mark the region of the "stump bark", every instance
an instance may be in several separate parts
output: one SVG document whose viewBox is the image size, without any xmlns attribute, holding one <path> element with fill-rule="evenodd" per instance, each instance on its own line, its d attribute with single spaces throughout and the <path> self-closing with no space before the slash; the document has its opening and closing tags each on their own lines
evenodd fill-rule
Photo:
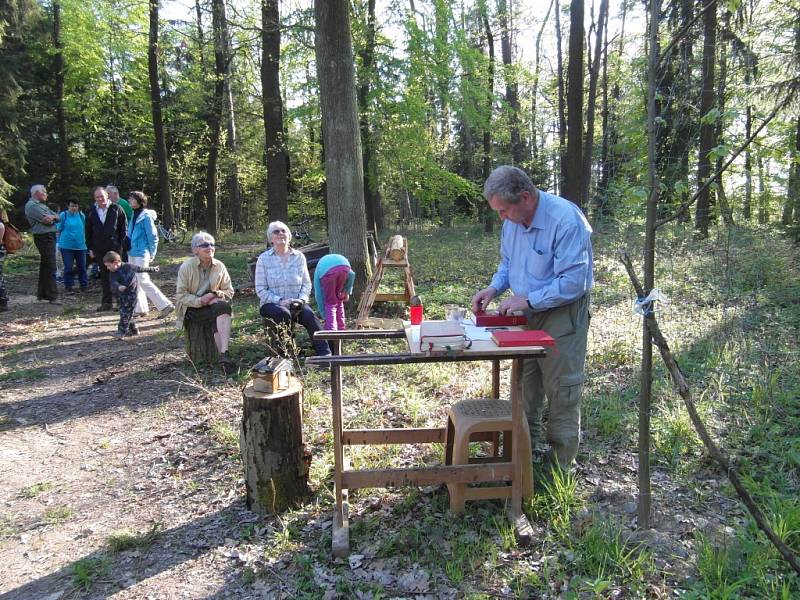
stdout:
<svg viewBox="0 0 800 600">
<path fill-rule="evenodd" d="M 405 260 L 406 256 L 405 243 L 404 238 L 400 235 L 395 235 L 391 237 L 387 246 L 386 254 L 386 258 L 396 261 L 400 261 Z"/>
<path fill-rule="evenodd" d="M 187 354 L 192 362 L 196 365 L 203 364 L 216 364 L 219 360 L 219 353 L 214 340 L 214 335 L 213 324 L 210 322 L 198 322 L 189 320 L 184 322 L 185 347 Z"/>
<path fill-rule="evenodd" d="M 309 494 L 308 479 L 310 455 L 306 452 L 302 437 L 302 384 L 296 379 L 291 377 L 289 388 L 273 394 L 256 392 L 250 382 L 243 391 L 243 414 L 240 435 L 241 454 L 244 465 L 248 509 L 263 514 L 273 514 L 296 505 Z"/>
</svg>

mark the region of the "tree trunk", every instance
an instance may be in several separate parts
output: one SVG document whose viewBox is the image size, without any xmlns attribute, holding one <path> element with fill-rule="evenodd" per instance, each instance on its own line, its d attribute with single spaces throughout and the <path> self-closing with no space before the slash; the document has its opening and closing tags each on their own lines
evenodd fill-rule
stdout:
<svg viewBox="0 0 800 600">
<path fill-rule="evenodd" d="M 567 131 L 566 114 L 565 91 L 563 64 L 562 39 L 560 16 L 560 0 L 555 0 L 555 23 L 556 45 L 557 71 L 558 105 L 558 124 L 559 142 L 558 151 L 560 176 L 558 181 L 557 192 L 563 196 L 565 183 L 567 175 L 566 156 L 566 137 Z"/>
<path fill-rule="evenodd" d="M 800 115 L 796 119 L 796 126 L 794 144 L 793 150 L 791 154 L 792 162 L 790 169 L 790 174 L 787 200 L 792 206 L 792 215 L 788 224 L 800 224 Z"/>
<path fill-rule="evenodd" d="M 583 0 L 571 0 L 568 68 L 567 109 L 567 129 L 566 174 L 562 196 L 581 206 L 584 184 L 582 177 L 583 110 L 583 73 L 584 63 L 583 59 L 584 39 L 584 5 Z"/>
<path fill-rule="evenodd" d="M 366 243 L 366 224 L 364 208 L 362 158 L 355 87 L 354 65 L 349 16 L 349 3 L 345 0 L 315 0 L 315 46 L 325 153 L 326 193 L 328 209 L 328 228 L 331 251 L 347 256 L 356 275 L 353 297 L 353 304 L 357 305 L 371 273 Z"/>
<path fill-rule="evenodd" d="M 361 61 L 360 78 L 357 95 L 360 118 L 360 130 L 362 146 L 362 168 L 364 175 L 364 190 L 365 210 L 367 229 L 377 235 L 384 227 L 380 196 L 378 192 L 378 183 L 377 160 L 374 156 L 374 152 L 370 119 L 370 95 L 371 83 L 378 78 L 374 59 L 376 38 L 375 9 L 375 0 L 367 0 L 366 29 L 366 38 L 361 49 L 360 55 Z"/>
<path fill-rule="evenodd" d="M 154 130 L 156 160 L 158 167 L 159 187 L 161 206 L 161 219 L 166 227 L 171 227 L 175 220 L 171 196 L 167 151 L 163 123 L 161 100 L 161 89 L 159 80 L 158 65 L 159 41 L 159 0 L 149 0 L 149 32 L 148 55 L 148 69 L 152 117 Z"/>
<path fill-rule="evenodd" d="M 749 144 L 745 151 L 745 163 L 744 167 L 745 181 L 745 195 L 743 207 L 743 217 L 746 221 L 750 221 L 751 217 L 752 195 L 752 158 Z M 752 133 L 752 106 L 748 104 L 746 110 L 746 127 L 745 138 L 749 139 Z"/>
<path fill-rule="evenodd" d="M 705 117 L 714 106 L 715 96 L 714 84 L 715 70 L 716 28 L 716 0 L 704 0 L 704 7 L 712 6 L 703 14 L 704 30 L 704 39 L 702 63 L 702 85 L 700 114 L 701 118 Z M 701 125 L 697 172 L 697 181 L 698 187 L 704 185 L 711 174 L 711 163 L 709 153 L 714 148 L 715 124 L 702 120 Z M 707 237 L 710 222 L 711 210 L 711 202 L 710 191 L 707 186 L 698 197 L 697 201 L 695 219 L 695 228 L 700 236 Z"/>
<path fill-rule="evenodd" d="M 501 31 L 501 50 L 504 69 L 504 77 L 506 84 L 506 101 L 508 108 L 511 150 L 510 154 L 512 163 L 517 166 L 522 166 L 525 158 L 525 152 L 519 129 L 519 117 L 520 107 L 517 78 L 513 64 L 512 24 L 513 16 L 513 0 L 499 0 L 498 7 L 498 15 Z"/>
<path fill-rule="evenodd" d="M 654 286 L 656 230 L 656 219 L 660 188 L 656 160 L 657 111 L 656 100 L 656 71 L 660 53 L 658 39 L 660 0 L 650 0 L 650 14 L 648 20 L 648 45 L 649 49 L 648 72 L 648 97 L 647 101 L 648 121 L 648 168 L 649 192 L 645 230 L 645 242 L 643 251 L 644 267 L 645 294 L 649 294 Z M 650 470 L 650 424 L 653 357 L 652 353 L 651 334 L 648 327 L 648 319 L 643 319 L 642 330 L 642 359 L 640 379 L 639 411 L 638 470 L 638 484 L 639 498 L 637 510 L 638 525 L 639 529 L 648 529 L 650 525 L 651 497 Z M 645 307 L 649 311 L 655 310 L 655 304 Z"/>
<path fill-rule="evenodd" d="M 535 45 L 535 56 L 532 88 L 530 93 L 531 103 L 531 153 L 532 165 L 530 174 L 534 184 L 542 188 L 546 180 L 546 161 L 540 159 L 538 143 L 537 106 L 537 99 L 539 91 L 541 47 L 541 40 L 550 15 L 556 0 L 551 0 L 541 26 L 537 34 Z"/>
<path fill-rule="evenodd" d="M 757 158 L 757 162 L 759 185 L 758 212 L 758 223 L 763 225 L 767 224 L 769 219 L 768 204 L 768 200 L 766 188 L 764 168 L 763 158 L 760 154 Z"/>
<path fill-rule="evenodd" d="M 482 7 L 482 19 L 487 39 L 488 65 L 488 77 L 486 94 L 486 114 L 487 122 L 483 134 L 482 177 L 484 181 L 489 177 L 492 169 L 492 137 L 491 133 L 494 93 L 495 59 L 494 38 L 488 18 L 485 3 Z M 493 233 L 495 220 L 494 213 L 486 202 L 481 202 L 481 212 L 485 233 Z"/>
<path fill-rule="evenodd" d="M 582 176 L 583 186 L 583 196 L 580 205 L 588 210 L 589 204 L 589 194 L 591 179 L 591 168 L 593 151 L 594 125 L 596 102 L 596 93 L 602 47 L 604 26 L 608 9 L 608 0 L 601 0 L 599 10 L 593 61 L 590 67 L 590 75 L 587 112 L 586 137 L 583 154 Z"/>
<path fill-rule="evenodd" d="M 59 171 L 53 199 L 63 206 L 70 195 L 71 176 L 69 172 L 71 168 L 67 135 L 66 118 L 64 106 L 64 55 L 61 37 L 61 6 L 60 2 L 54 2 L 52 7 L 53 11 L 53 24 L 52 39 L 54 48 L 53 69 L 55 85 L 56 118 L 59 140 L 58 148 L 59 164 Z"/>
<path fill-rule="evenodd" d="M 282 114 L 283 106 L 280 84 L 280 50 L 281 36 L 278 0 L 262 0 L 262 49 L 261 78 L 263 113 L 265 132 L 265 156 L 267 175 L 267 206 L 270 220 L 288 221 L 288 159 Z"/>
<path fill-rule="evenodd" d="M 246 501 L 248 509 L 263 514 L 274 514 L 295 506 L 309 495 L 308 476 L 311 458 L 304 445 L 302 434 L 302 386 L 298 380 L 291 378 L 289 389 L 269 394 L 255 391 L 251 382 L 243 391 L 243 413 L 240 434 L 240 449 L 245 471 Z"/>
<path fill-rule="evenodd" d="M 720 50 L 720 67 L 718 81 L 717 104 L 720 113 L 724 114 L 726 101 L 727 53 L 724 47 Z M 724 223 L 728 227 L 732 227 L 734 224 L 732 212 L 724 188 L 723 176 L 721 173 L 717 179 L 716 193 Z M 715 143 L 720 145 L 723 141 L 723 127 L 724 121 L 722 115 L 717 121 L 715 131 Z M 718 155 L 715 162 L 715 172 L 722 172 L 723 157 Z M 730 26 L 729 19 L 729 13 L 726 13 L 726 26 Z"/>
<path fill-rule="evenodd" d="M 228 158 L 228 168 L 227 185 L 229 193 L 229 199 L 231 222 L 231 227 L 234 232 L 244 231 L 242 220 L 242 202 L 239 175 L 239 170 L 237 150 L 237 136 L 234 103 L 232 85 L 232 79 L 234 72 L 233 50 L 226 17 L 221 22 L 224 48 L 225 67 L 224 88 L 224 94 L 226 113 L 226 128 L 227 132 L 226 143 Z"/>
<path fill-rule="evenodd" d="M 212 324 L 209 322 L 189 321 L 184 322 L 185 349 L 188 356 L 191 361 L 196 367 L 200 365 L 216 365 L 219 360 L 219 353 L 216 345 L 214 341 L 214 332 Z"/>
<path fill-rule="evenodd" d="M 209 150 L 206 175 L 206 229 L 213 236 L 217 235 L 219 223 L 217 189 L 218 175 L 217 171 L 220 145 L 222 113 L 224 101 L 225 61 L 225 49 L 223 33 L 223 24 L 225 17 L 225 9 L 224 0 L 212 0 L 212 23 L 215 61 L 213 94 L 208 112 L 209 142 Z"/>
</svg>

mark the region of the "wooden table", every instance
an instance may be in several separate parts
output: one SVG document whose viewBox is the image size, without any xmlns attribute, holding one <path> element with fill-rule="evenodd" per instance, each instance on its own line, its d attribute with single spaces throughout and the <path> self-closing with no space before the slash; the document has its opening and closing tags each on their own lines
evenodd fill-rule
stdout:
<svg viewBox="0 0 800 600">
<path fill-rule="evenodd" d="M 514 525 L 519 542 L 524 545 L 530 541 L 532 529 L 522 510 L 522 468 L 526 462 L 520 453 L 524 451 L 524 444 L 512 443 L 512 461 L 508 462 L 404 468 L 350 469 L 343 452 L 344 445 L 445 443 L 446 428 L 343 429 L 342 418 L 342 368 L 400 364 L 481 361 L 492 361 L 492 387 L 494 397 L 499 397 L 499 360 L 512 360 L 511 379 L 511 393 L 513 437 L 518 440 L 524 436 L 522 427 L 527 426 L 518 385 L 522 373 L 521 360 L 527 358 L 543 358 L 546 354 L 545 348 L 538 346 L 500 348 L 489 340 L 475 340 L 471 348 L 456 352 L 426 353 L 419 350 L 419 327 L 406 324 L 404 329 L 390 330 L 365 330 L 317 331 L 314 339 L 327 339 L 334 355 L 327 357 L 312 357 L 307 360 L 308 365 L 330 366 L 331 372 L 331 387 L 334 446 L 335 505 L 333 522 L 332 549 L 335 556 L 349 555 L 348 491 L 352 489 L 409 485 L 432 485 L 448 483 L 511 482 L 512 489 L 509 516 Z M 340 342 L 373 339 L 406 339 L 409 351 L 398 353 L 370 353 L 346 355 L 340 353 Z"/>
</svg>

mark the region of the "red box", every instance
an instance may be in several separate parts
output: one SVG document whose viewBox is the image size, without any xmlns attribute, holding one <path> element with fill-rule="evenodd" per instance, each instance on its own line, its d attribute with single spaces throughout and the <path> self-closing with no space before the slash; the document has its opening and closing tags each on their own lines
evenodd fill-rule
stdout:
<svg viewBox="0 0 800 600">
<path fill-rule="evenodd" d="M 500 347 L 529 346 L 555 346 L 555 340 L 546 331 L 540 330 L 523 330 L 519 331 L 492 331 L 492 340 Z"/>
<path fill-rule="evenodd" d="M 511 326 L 524 325 L 527 323 L 527 319 L 525 315 L 501 315 L 495 311 L 490 312 L 479 312 L 475 314 L 475 322 L 476 326 L 486 327 L 499 326 Z"/>
</svg>

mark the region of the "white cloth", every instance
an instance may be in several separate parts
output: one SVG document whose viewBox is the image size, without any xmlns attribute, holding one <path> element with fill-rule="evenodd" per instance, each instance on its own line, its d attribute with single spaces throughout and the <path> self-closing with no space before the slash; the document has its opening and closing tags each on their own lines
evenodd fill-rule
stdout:
<svg viewBox="0 0 800 600">
<path fill-rule="evenodd" d="M 157 310 L 162 310 L 172 303 L 150 279 L 149 273 L 137 273 L 138 287 L 137 301 L 133 311 L 136 313 L 145 313 L 149 312 L 148 299 L 153 302 Z M 128 258 L 130 263 L 141 267 L 148 267 L 150 261 L 149 257 L 132 257 Z"/>
<path fill-rule="evenodd" d="M 95 209 L 97 213 L 99 220 L 100 218 L 101 223 L 105 224 L 106 217 L 108 208 L 108 204 L 105 209 L 98 206 L 100 205 L 95 204 Z"/>
</svg>

